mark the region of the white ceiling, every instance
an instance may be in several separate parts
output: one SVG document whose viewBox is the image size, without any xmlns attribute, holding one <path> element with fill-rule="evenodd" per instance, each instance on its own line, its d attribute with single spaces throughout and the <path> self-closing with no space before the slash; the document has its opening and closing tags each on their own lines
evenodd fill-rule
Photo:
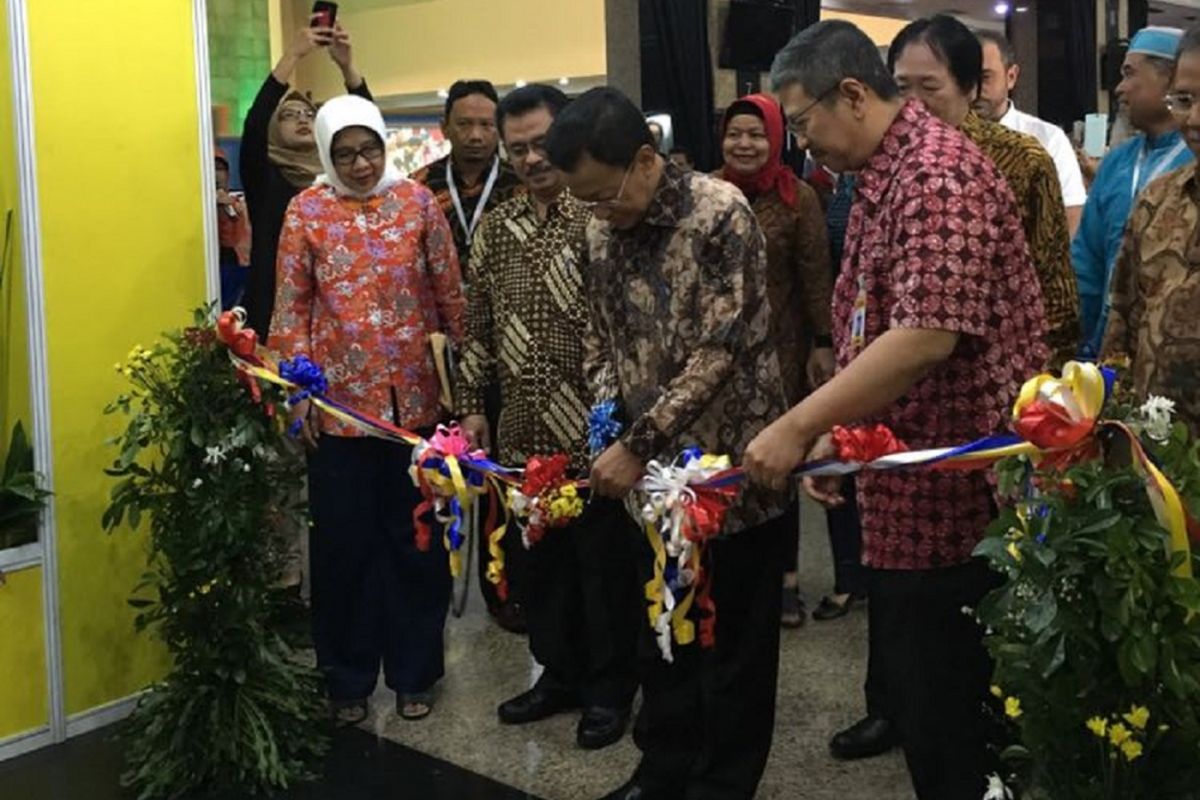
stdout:
<svg viewBox="0 0 1200 800">
<path fill-rule="evenodd" d="M 1200 1 L 1196 0 L 1189 2 L 1158 2 L 1158 0 L 1150 0 L 1148 20 L 1151 25 L 1164 25 L 1184 28 L 1188 28 L 1200 24 Z"/>
<path fill-rule="evenodd" d="M 948 13 L 962 18 L 967 24 L 992 26 L 1003 25 L 1003 16 L 995 12 L 996 0 L 823 0 L 821 5 L 825 8 L 888 17 L 915 19 L 939 13 Z M 1010 0 L 1010 5 L 1016 8 L 1022 5 L 1015 0 Z"/>
</svg>

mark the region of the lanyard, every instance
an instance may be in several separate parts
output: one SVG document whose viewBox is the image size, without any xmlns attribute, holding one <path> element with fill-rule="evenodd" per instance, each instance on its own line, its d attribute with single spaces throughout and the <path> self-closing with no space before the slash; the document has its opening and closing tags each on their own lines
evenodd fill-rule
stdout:
<svg viewBox="0 0 1200 800">
<path fill-rule="evenodd" d="M 1154 167 L 1146 179 L 1145 183 L 1150 183 L 1162 174 L 1169 166 L 1186 148 L 1186 141 L 1180 141 L 1172 149 L 1155 161 Z M 1135 164 L 1131 187 L 1131 198 L 1136 199 L 1141 186 L 1140 179 L 1142 171 L 1149 159 L 1149 142 L 1147 141 L 1140 150 L 1139 156 Z"/>
<path fill-rule="evenodd" d="M 459 195 L 452 171 L 452 159 L 448 158 L 446 164 L 446 179 L 454 208 L 459 221 L 466 235 L 466 246 L 470 246 L 473 234 L 477 227 L 498 176 L 500 162 L 498 154 L 494 159 L 490 173 L 479 199 L 472 218 L 469 224 Z"/>
</svg>

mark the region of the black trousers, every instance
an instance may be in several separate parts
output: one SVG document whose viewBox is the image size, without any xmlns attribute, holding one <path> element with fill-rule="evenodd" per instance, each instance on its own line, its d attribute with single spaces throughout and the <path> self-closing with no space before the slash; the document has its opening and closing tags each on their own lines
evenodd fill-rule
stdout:
<svg viewBox="0 0 1200 800">
<path fill-rule="evenodd" d="M 635 777 L 659 797 L 675 800 L 752 800 L 770 752 L 774 724 L 780 629 L 782 568 L 786 534 L 782 526 L 791 523 L 786 517 L 709 543 L 707 557 L 717 614 L 715 648 L 703 649 L 697 644 L 674 647 L 674 664 L 664 661 L 644 613 L 639 648 L 639 662 L 644 702 L 635 725 L 634 738 L 643 755 Z M 646 581 L 651 577 L 650 545 L 644 543 L 638 560 Z"/>
<path fill-rule="evenodd" d="M 528 553 L 528 568 L 524 577 L 525 607 L 531 652 L 545 670 L 542 680 L 557 688 L 577 693 L 584 706 L 623 709 L 630 705 L 637 686 L 635 659 L 638 635 L 643 618 L 637 572 L 628 544 L 639 531 L 620 501 L 594 497 L 581 518 L 567 528 L 549 531 Z M 506 537 L 520 543 L 520 531 L 514 524 Z"/>
<path fill-rule="evenodd" d="M 918 800 L 963 800 L 981 797 L 986 788 L 986 775 L 998 771 L 999 764 L 989 745 L 993 735 L 991 717 L 986 710 L 991 701 L 988 691 L 993 666 L 982 643 L 983 630 L 962 607 L 976 608 L 983 596 L 1001 581 L 983 561 L 975 560 L 967 564 L 943 569 L 911 571 L 871 570 L 870 621 L 873 636 L 872 659 L 878 661 L 878 674 L 893 722 L 899 729 L 910 774 Z"/>
<path fill-rule="evenodd" d="M 387 686 L 400 694 L 429 690 L 443 676 L 443 636 L 451 586 L 447 556 L 436 529 L 429 552 L 416 549 L 412 513 L 421 496 L 408 475 L 412 447 L 372 438 L 321 436 L 317 450 L 309 455 L 309 500 L 313 523 L 310 533 L 313 632 L 319 668 L 325 673 L 330 698 L 334 701 L 367 698 L 374 691 L 381 661 Z"/>
<path fill-rule="evenodd" d="M 828 510 L 826 514 L 834 569 L 834 594 L 866 595 L 867 589 L 866 569 L 862 565 L 862 532 L 858 509 L 854 476 L 847 476 L 843 479 L 841 490 L 846 502 L 841 507 Z"/>
</svg>

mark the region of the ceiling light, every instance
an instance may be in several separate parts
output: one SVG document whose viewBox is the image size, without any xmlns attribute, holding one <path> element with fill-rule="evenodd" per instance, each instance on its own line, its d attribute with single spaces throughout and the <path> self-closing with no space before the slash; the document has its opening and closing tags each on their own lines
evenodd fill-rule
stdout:
<svg viewBox="0 0 1200 800">
<path fill-rule="evenodd" d="M 995 4 L 994 9 L 995 13 L 999 15 L 1007 15 L 1010 9 L 1009 3 L 1005 2 L 999 2 Z"/>
<path fill-rule="evenodd" d="M 438 97 L 444 99 L 448 98 L 449 94 L 446 89 L 440 89 L 436 92 Z"/>
<path fill-rule="evenodd" d="M 558 82 L 560 86 L 565 86 L 569 85 L 570 81 L 568 77 L 561 77 Z"/>
<path fill-rule="evenodd" d="M 528 85 L 526 81 L 522 79 L 517 79 L 515 83 L 516 88 L 522 88 Z"/>
<path fill-rule="evenodd" d="M 1029 6 L 1018 6 L 1014 9 L 1016 13 L 1025 13 L 1029 10 Z"/>
</svg>

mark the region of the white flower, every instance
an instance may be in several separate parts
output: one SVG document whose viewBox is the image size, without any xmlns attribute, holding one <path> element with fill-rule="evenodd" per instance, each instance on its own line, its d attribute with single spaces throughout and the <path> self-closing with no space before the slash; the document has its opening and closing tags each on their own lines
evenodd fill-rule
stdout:
<svg viewBox="0 0 1200 800">
<path fill-rule="evenodd" d="M 1144 424 L 1144 430 L 1147 436 L 1155 441 L 1164 442 L 1170 438 L 1172 427 L 1172 416 L 1175 410 L 1175 401 L 1156 395 L 1151 395 L 1138 410 Z"/>
<path fill-rule="evenodd" d="M 203 479 L 197 477 L 192 484 L 192 489 L 196 489 L 200 488 L 203 484 Z"/>
<path fill-rule="evenodd" d="M 224 460 L 226 456 L 225 448 L 218 446 L 211 446 L 206 448 L 206 455 L 203 464 L 215 466 Z"/>
<path fill-rule="evenodd" d="M 988 777 L 988 786 L 982 800 L 1013 800 L 1013 795 L 1011 791 L 995 773 Z"/>
<path fill-rule="evenodd" d="M 248 473 L 251 471 L 251 467 L 249 463 L 245 463 L 244 465 L 243 463 L 243 472 Z"/>
</svg>

